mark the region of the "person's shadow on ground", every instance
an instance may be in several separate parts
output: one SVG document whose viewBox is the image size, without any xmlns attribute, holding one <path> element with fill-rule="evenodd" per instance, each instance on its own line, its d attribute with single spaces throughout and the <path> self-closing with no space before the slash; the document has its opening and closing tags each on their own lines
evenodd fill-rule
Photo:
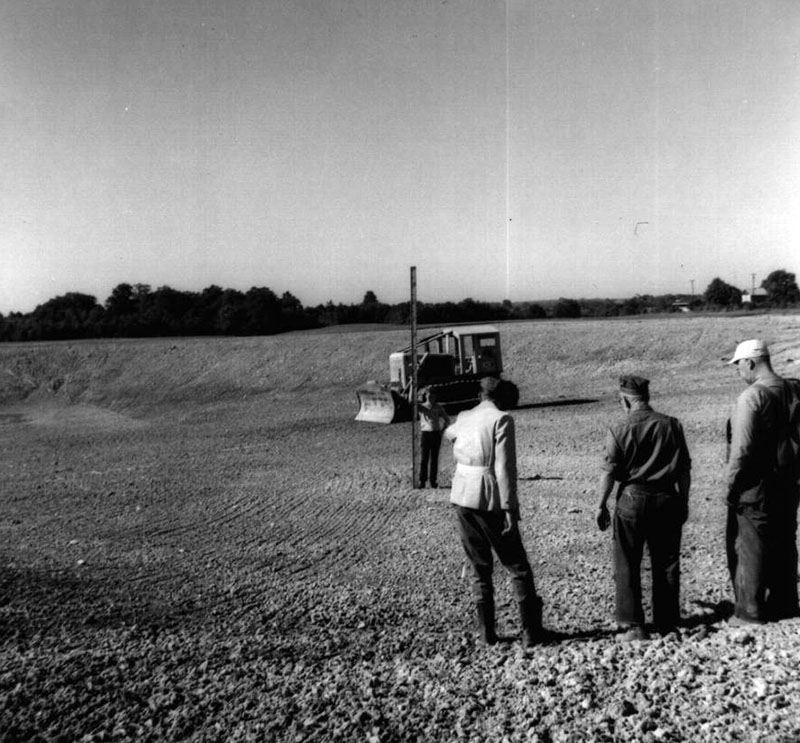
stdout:
<svg viewBox="0 0 800 743">
<path fill-rule="evenodd" d="M 725 600 L 715 603 L 700 601 L 692 602 L 701 609 L 707 610 L 692 615 L 682 620 L 679 626 L 679 634 L 686 634 L 689 638 L 708 635 L 714 625 L 725 621 L 733 615 L 734 606 L 730 601 Z M 545 630 L 541 640 L 537 645 L 553 645 L 578 641 L 606 639 L 619 634 L 620 630 L 612 627 L 603 627 L 569 632 L 564 632 L 556 630 Z M 518 635 L 503 635 L 498 637 L 498 644 L 507 644 L 518 643 L 520 639 Z"/>
</svg>

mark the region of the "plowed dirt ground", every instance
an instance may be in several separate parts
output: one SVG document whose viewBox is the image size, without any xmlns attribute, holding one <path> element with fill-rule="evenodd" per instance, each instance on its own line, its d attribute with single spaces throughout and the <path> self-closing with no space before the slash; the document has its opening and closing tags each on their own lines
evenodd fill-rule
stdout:
<svg viewBox="0 0 800 743">
<path fill-rule="evenodd" d="M 561 633 L 560 641 L 524 653 L 517 640 L 517 618 L 508 582 L 498 575 L 500 646 L 482 649 L 474 643 L 469 586 L 447 499 L 453 458 L 444 446 L 439 491 L 411 488 L 410 426 L 355 423 L 355 388 L 366 379 L 385 379 L 389 352 L 408 344 L 408 330 L 358 328 L 243 339 L 174 339 L 0 345 L 0 440 L 4 472 L 0 497 L 0 740 L 395 741 L 800 740 L 799 624 L 787 622 L 746 631 L 726 628 L 728 590 L 723 543 L 724 423 L 742 383 L 722 361 L 740 340 L 759 335 L 771 343 L 778 373 L 800 377 L 800 316 L 764 315 L 518 323 L 501 326 L 506 373 L 522 390 L 517 419 L 522 525 L 549 627 Z M 614 641 L 610 534 L 596 532 L 593 517 L 605 426 L 621 414 L 616 403 L 617 375 L 635 372 L 651 378 L 654 407 L 682 419 L 694 462 L 692 505 L 683 545 L 683 627 L 677 636 L 623 646 Z"/>
</svg>

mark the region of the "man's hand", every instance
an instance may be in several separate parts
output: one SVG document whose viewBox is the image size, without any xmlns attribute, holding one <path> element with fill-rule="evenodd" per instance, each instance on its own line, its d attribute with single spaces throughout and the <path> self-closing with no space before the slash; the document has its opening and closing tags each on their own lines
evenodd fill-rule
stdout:
<svg viewBox="0 0 800 743">
<path fill-rule="evenodd" d="M 516 514 L 509 511 L 504 511 L 505 521 L 505 525 L 501 533 L 504 536 L 511 534 L 517 527 L 518 518 Z"/>
<path fill-rule="evenodd" d="M 596 520 L 597 525 L 601 532 L 609 528 L 611 520 L 608 508 L 604 503 L 598 509 Z"/>
</svg>

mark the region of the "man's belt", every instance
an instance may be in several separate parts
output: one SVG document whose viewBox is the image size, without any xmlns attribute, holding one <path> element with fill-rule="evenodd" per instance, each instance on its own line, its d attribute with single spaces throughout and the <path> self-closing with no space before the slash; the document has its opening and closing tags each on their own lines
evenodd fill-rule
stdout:
<svg viewBox="0 0 800 743">
<path fill-rule="evenodd" d="M 456 465 L 456 470 L 466 475 L 473 475 L 489 473 L 492 471 L 490 467 L 477 465 L 470 465 L 457 462 Z"/>
<path fill-rule="evenodd" d="M 671 494 L 675 492 L 675 484 L 673 480 L 662 480 L 651 482 L 641 482 L 627 483 L 624 488 L 625 491 L 647 494 Z"/>
</svg>

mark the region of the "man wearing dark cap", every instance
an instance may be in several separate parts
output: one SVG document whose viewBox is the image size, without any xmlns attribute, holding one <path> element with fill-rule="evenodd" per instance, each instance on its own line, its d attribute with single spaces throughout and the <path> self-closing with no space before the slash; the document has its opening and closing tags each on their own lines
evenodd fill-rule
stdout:
<svg viewBox="0 0 800 743">
<path fill-rule="evenodd" d="M 727 479 L 728 514 L 726 540 L 729 568 L 735 596 L 733 625 L 779 620 L 798 615 L 797 563 L 798 555 L 796 542 L 798 501 L 800 497 L 800 380 L 784 379 L 773 371 L 768 346 L 762 339 L 752 339 L 739 343 L 729 364 L 736 365 L 739 376 L 748 386 L 738 397 L 729 425 L 729 449 Z"/>
<path fill-rule="evenodd" d="M 510 573 L 518 603 L 525 645 L 530 646 L 544 639 L 542 624 L 542 602 L 536 593 L 532 570 L 518 529 L 519 509 L 517 494 L 517 471 L 514 421 L 510 414 L 498 408 L 497 399 L 503 384 L 491 376 L 481 380 L 481 402 L 475 407 L 460 414 L 454 423 L 445 430 L 445 436 L 454 443 L 453 451 L 457 466 L 452 480 L 450 500 L 456 512 L 462 545 L 473 570 L 473 587 L 482 639 L 487 644 L 496 643 L 493 573 L 493 552 Z"/>
<path fill-rule="evenodd" d="M 691 461 L 681 424 L 677 419 L 654 411 L 649 404 L 649 381 L 639 376 L 622 376 L 620 380 L 620 401 L 627 418 L 612 426 L 606 436 L 604 470 L 599 489 L 600 495 L 597 524 L 604 531 L 612 521 L 606 504 L 617 482 L 619 486 L 614 514 L 614 558 L 616 593 L 616 619 L 623 640 L 645 640 L 647 636 L 642 605 L 641 564 L 645 543 L 648 548 L 651 563 L 653 620 L 657 631 L 666 634 L 676 629 L 680 619 L 680 544 L 683 525 L 687 519 Z"/>
</svg>

